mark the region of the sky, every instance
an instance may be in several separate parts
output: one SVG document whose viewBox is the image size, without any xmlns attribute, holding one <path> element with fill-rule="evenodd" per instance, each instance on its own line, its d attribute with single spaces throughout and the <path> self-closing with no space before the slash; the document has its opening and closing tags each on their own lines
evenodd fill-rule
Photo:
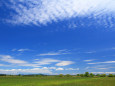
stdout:
<svg viewBox="0 0 115 86">
<path fill-rule="evenodd" d="M 115 74 L 115 4 L 114 6 L 115 0 L 77 0 L 33 0 L 0 0 L 0 74 L 46 74 L 50 75 L 65 74 L 70 74 L 74 75 L 79 73 L 83 73 L 87 71 L 97 74 L 98 73 L 104 73 L 108 74 L 110 73 Z"/>
</svg>

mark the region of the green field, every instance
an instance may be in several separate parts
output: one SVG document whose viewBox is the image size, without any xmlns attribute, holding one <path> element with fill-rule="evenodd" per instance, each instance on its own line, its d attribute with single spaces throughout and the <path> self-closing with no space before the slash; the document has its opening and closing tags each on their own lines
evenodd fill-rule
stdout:
<svg viewBox="0 0 115 86">
<path fill-rule="evenodd" d="M 4 76 L 6 77 L 0 77 L 0 86 L 115 86 L 115 77 L 99 77 L 95 78 L 87 77 L 58 77 L 50 76 L 40 77 L 36 77 L 32 76 L 32 77 L 14 76 L 13 77 L 9 76 Z"/>
</svg>

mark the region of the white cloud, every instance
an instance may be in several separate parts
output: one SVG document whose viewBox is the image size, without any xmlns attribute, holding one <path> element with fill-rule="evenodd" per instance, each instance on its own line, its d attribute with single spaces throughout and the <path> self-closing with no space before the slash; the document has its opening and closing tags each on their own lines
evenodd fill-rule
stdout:
<svg viewBox="0 0 115 86">
<path fill-rule="evenodd" d="M 6 70 L 4 69 L 0 69 L 0 74 L 15 74 L 13 75 L 18 74 L 37 74 L 41 73 L 46 74 L 52 74 L 52 72 L 51 71 L 47 69 L 34 68 L 32 69 L 10 69 Z"/>
<path fill-rule="evenodd" d="M 45 65 L 53 63 L 59 62 L 59 60 L 47 58 L 48 59 L 44 59 L 33 62 L 36 63 L 39 65 Z"/>
<path fill-rule="evenodd" d="M 74 69 L 76 68 L 68 68 L 64 70 L 79 70 L 79 68 Z"/>
<path fill-rule="evenodd" d="M 48 53 L 44 53 L 37 56 L 47 56 L 56 55 L 60 55 L 60 53 L 52 52 Z"/>
<path fill-rule="evenodd" d="M 111 63 L 115 63 L 115 61 L 106 61 L 105 62 L 101 62 L 89 63 L 86 64 L 104 64 Z"/>
<path fill-rule="evenodd" d="M 42 67 L 42 69 L 45 69 L 54 70 L 58 69 L 55 67 Z"/>
<path fill-rule="evenodd" d="M 1 66 L 7 66 L 9 65 L 1 64 L 0 65 Z"/>
<path fill-rule="evenodd" d="M 62 71 L 67 70 L 65 71 L 72 70 L 79 70 L 79 68 L 73 69 L 75 68 L 69 68 L 65 69 L 60 67 L 59 68 L 53 67 L 42 67 L 40 68 L 25 69 L 0 69 L 0 74 L 14 74 L 12 75 L 19 74 L 40 74 L 38 73 L 47 74 L 55 74 L 51 71 L 53 70 L 58 71 Z"/>
<path fill-rule="evenodd" d="M 64 49 L 65 50 L 58 50 L 57 52 L 53 52 L 43 53 L 36 56 L 50 56 L 59 55 L 66 54 L 70 54 L 68 50 Z"/>
<path fill-rule="evenodd" d="M 45 69 L 54 70 L 58 69 L 55 67 L 42 67 L 42 69 Z"/>
<path fill-rule="evenodd" d="M 28 63 L 28 62 L 23 60 L 15 59 L 11 56 L 9 55 L 0 55 L 0 61 L 6 62 L 12 64 L 13 67 L 13 65 L 22 66 L 26 66 L 35 67 L 39 67 L 39 65 L 37 64 Z M 4 66 L 6 65 L 1 65 Z M 10 66 L 10 65 L 9 64 L 9 66 Z"/>
<path fill-rule="evenodd" d="M 17 51 L 17 49 L 13 49 L 10 51 Z"/>
<path fill-rule="evenodd" d="M 109 70 L 109 71 L 114 69 L 114 67 L 115 69 L 114 64 L 99 64 L 101 65 L 97 64 L 99 65 L 91 65 L 85 68 L 85 69 L 89 71 L 89 70 L 92 71 L 96 70 L 94 71 L 99 70 L 97 71 L 102 70 L 100 71 L 105 70 L 103 71 L 108 70 Z"/>
<path fill-rule="evenodd" d="M 83 52 L 85 53 L 90 54 L 97 52 L 95 51 L 91 51 L 87 52 Z"/>
<path fill-rule="evenodd" d="M 35 62 L 30 63 L 26 61 L 17 59 L 14 59 L 12 56 L 8 55 L 0 55 L 0 61 L 6 62 L 12 64 L 12 65 L 21 66 L 25 66 L 36 67 L 40 67 L 42 65 L 50 65 L 48 64 L 56 63 L 57 66 L 65 66 L 75 63 L 71 61 L 63 61 L 55 59 L 47 58 L 39 60 L 39 59 L 33 61 Z M 2 66 L 3 66 L 3 65 L 2 64 Z"/>
<path fill-rule="evenodd" d="M 109 68 L 95 68 L 98 69 L 105 70 Z"/>
<path fill-rule="evenodd" d="M 98 74 L 115 74 L 115 72 L 93 72 L 91 73 Z"/>
<path fill-rule="evenodd" d="M 106 61 L 104 62 L 99 62 L 102 63 L 115 63 L 115 61 Z"/>
<path fill-rule="evenodd" d="M 104 22 L 107 23 L 106 20 L 108 20 L 111 24 L 112 18 L 110 17 L 114 16 L 115 10 L 115 5 L 114 7 L 115 0 L 57 0 L 59 1 L 55 0 L 31 0 L 25 1 L 27 0 L 22 0 L 14 1 L 16 0 L 11 0 L 12 2 L 11 6 L 8 7 L 14 9 L 17 13 L 17 15 L 14 14 L 13 16 L 13 20 L 10 21 L 10 22 L 18 24 L 31 24 L 31 23 L 36 25 L 41 24 L 45 24 L 50 23 L 54 21 L 56 22 L 60 20 L 68 19 L 76 17 L 82 17 L 86 16 L 90 18 L 91 14 L 94 19 L 99 18 L 97 22 L 99 22 L 99 20 Z M 105 15 L 109 15 L 110 13 L 110 16 L 108 17 Z M 26 6 L 22 4 L 25 3 L 26 5 Z"/>
<path fill-rule="evenodd" d="M 89 64 L 98 64 L 96 63 L 86 63 Z"/>
<path fill-rule="evenodd" d="M 14 58 L 9 55 L 0 55 L 1 59 L 0 60 L 5 62 L 17 64 L 24 64 L 28 62 L 25 61 L 16 59 L 12 59 Z"/>
<path fill-rule="evenodd" d="M 89 62 L 94 61 L 94 59 L 90 59 L 88 60 L 84 60 L 85 62 Z"/>
<path fill-rule="evenodd" d="M 17 51 L 21 52 L 28 51 L 32 51 L 29 49 L 13 49 L 10 51 Z"/>
<path fill-rule="evenodd" d="M 65 66 L 73 64 L 75 62 L 69 61 L 63 61 L 55 59 L 47 58 L 44 59 L 35 61 L 34 63 L 35 63 L 39 65 L 46 65 L 54 63 L 56 63 L 56 66 Z"/>
<path fill-rule="evenodd" d="M 55 70 L 59 71 L 60 70 L 65 70 L 62 68 L 58 68 Z"/>
<path fill-rule="evenodd" d="M 49 69 L 54 69 L 55 71 L 56 67 L 49 67 Z"/>
<path fill-rule="evenodd" d="M 32 67 L 42 67 L 40 65 L 31 63 L 27 63 L 23 64 L 18 64 L 18 66 L 24 66 L 27 67 L 25 66 Z"/>
<path fill-rule="evenodd" d="M 97 67 L 87 67 L 84 69 L 96 69 L 103 70 L 110 69 L 108 68 L 104 68 L 96 66 Z"/>
<path fill-rule="evenodd" d="M 57 62 L 56 66 L 65 66 L 73 64 L 75 62 L 69 61 L 62 61 L 58 63 Z"/>
<path fill-rule="evenodd" d="M 41 69 L 46 69 L 47 71 L 48 67 L 44 67 Z"/>
<path fill-rule="evenodd" d="M 39 59 L 33 59 L 36 61 L 41 60 Z"/>
<path fill-rule="evenodd" d="M 108 67 L 111 68 L 115 68 L 115 67 Z"/>
<path fill-rule="evenodd" d="M 64 68 L 58 67 L 60 68 L 54 67 L 43 67 L 40 69 L 44 69 L 53 70 L 68 70 L 66 71 L 71 70 L 73 71 L 74 70 L 79 70 L 79 68 Z"/>
<path fill-rule="evenodd" d="M 30 51 L 30 49 L 18 49 L 20 50 L 16 50 L 22 52 L 26 51 Z"/>
<path fill-rule="evenodd" d="M 115 50 L 115 47 L 112 47 L 114 48 L 112 48 L 110 49 Z"/>
</svg>

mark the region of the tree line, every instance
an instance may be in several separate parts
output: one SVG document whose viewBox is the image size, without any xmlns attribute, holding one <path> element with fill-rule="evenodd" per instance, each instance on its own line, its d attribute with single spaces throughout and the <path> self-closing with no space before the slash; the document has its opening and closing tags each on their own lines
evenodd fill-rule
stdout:
<svg viewBox="0 0 115 86">
<path fill-rule="evenodd" d="M 83 73 L 85 74 L 79 74 L 75 75 L 65 74 L 67 75 L 59 74 L 58 76 L 62 77 L 66 76 L 67 77 L 75 76 L 80 77 L 115 77 L 115 75 L 113 74 L 107 74 L 109 75 L 105 74 L 95 74 L 87 72 Z"/>
<path fill-rule="evenodd" d="M 115 75 L 111 74 L 105 75 L 107 74 L 95 74 L 87 72 L 84 73 L 86 74 L 77 74 L 77 76 L 86 77 L 97 77 L 95 76 L 100 77 L 107 77 L 105 76 L 111 77 L 115 77 Z"/>
<path fill-rule="evenodd" d="M 24 75 L 22 74 L 14 75 L 0 74 L 0 76 L 40 76 L 38 77 L 45 76 L 52 76 L 65 77 L 73 77 L 71 76 L 78 77 L 115 77 L 115 75 L 113 74 L 107 74 L 109 75 L 105 74 L 95 74 L 87 72 L 86 72 L 83 74 L 72 75 L 68 74 L 64 75 L 64 74 L 55 75 L 51 75 L 37 74 L 28 74 Z"/>
</svg>

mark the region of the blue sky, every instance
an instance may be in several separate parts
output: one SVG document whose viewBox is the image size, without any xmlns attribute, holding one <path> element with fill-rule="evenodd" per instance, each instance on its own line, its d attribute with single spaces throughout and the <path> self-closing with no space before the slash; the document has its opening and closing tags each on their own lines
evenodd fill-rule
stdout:
<svg viewBox="0 0 115 86">
<path fill-rule="evenodd" d="M 0 73 L 13 74 L 34 74 L 38 73 L 49 74 L 72 74 L 83 73 L 87 71 L 95 73 L 105 73 L 107 74 L 111 73 L 115 74 L 115 11 L 114 0 L 84 0 L 86 1 L 80 0 L 58 0 L 60 1 L 54 0 L 17 0 L 19 1 L 11 0 L 6 0 L 8 1 L 1 0 L 0 5 Z"/>
</svg>

